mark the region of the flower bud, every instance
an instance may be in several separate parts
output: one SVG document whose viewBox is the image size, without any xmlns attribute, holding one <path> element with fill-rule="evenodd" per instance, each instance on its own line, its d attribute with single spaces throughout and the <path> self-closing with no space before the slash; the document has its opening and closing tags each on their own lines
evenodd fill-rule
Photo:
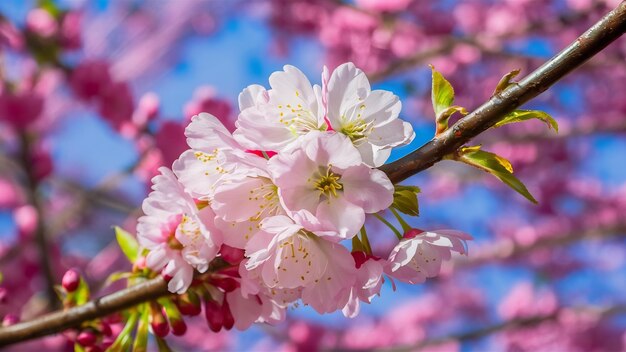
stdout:
<svg viewBox="0 0 626 352">
<path fill-rule="evenodd" d="M 223 318 L 222 307 L 215 301 L 209 298 L 205 300 L 205 317 L 207 321 L 209 327 L 212 331 L 216 333 L 220 331 L 223 325 Z"/>
<path fill-rule="evenodd" d="M 231 264 L 237 264 L 241 262 L 243 260 L 244 256 L 244 250 L 242 249 L 231 247 L 227 245 L 222 245 L 220 251 L 222 258 L 226 261 Z"/>
<path fill-rule="evenodd" d="M 225 295 L 224 300 L 222 305 L 223 323 L 223 327 L 227 330 L 231 330 L 234 325 L 234 318 L 230 309 L 226 296 Z"/>
<path fill-rule="evenodd" d="M 404 233 L 403 238 L 407 239 L 411 239 L 414 238 L 424 232 L 423 230 L 412 228 Z"/>
<path fill-rule="evenodd" d="M 168 335 L 170 330 L 170 327 L 163 313 L 160 305 L 153 303 L 151 306 L 151 326 L 153 331 L 155 335 L 160 337 L 164 337 Z"/>
<path fill-rule="evenodd" d="M 93 346 L 96 343 L 98 335 L 93 331 L 89 329 L 88 329 L 79 333 L 76 339 L 76 342 L 85 347 Z"/>
<path fill-rule="evenodd" d="M 239 284 L 235 279 L 226 277 L 228 278 L 223 278 L 215 279 L 211 280 L 211 283 L 215 286 L 221 289 L 225 292 L 231 292 L 238 288 Z"/>
<path fill-rule="evenodd" d="M 8 291 L 6 288 L 2 287 L 0 287 L 0 304 L 3 304 L 7 302 Z"/>
<path fill-rule="evenodd" d="M 181 336 L 185 334 L 187 330 L 187 328 L 186 324 L 183 319 L 179 319 L 175 320 L 173 319 L 171 320 L 172 334 L 176 336 Z"/>
<path fill-rule="evenodd" d="M 113 332 L 110 325 L 108 323 L 102 322 L 101 321 L 100 328 L 100 332 L 105 336 L 112 336 L 113 334 Z"/>
<path fill-rule="evenodd" d="M 69 293 L 73 292 L 78 288 L 80 281 L 80 276 L 77 271 L 73 269 L 69 269 L 64 275 L 62 279 L 62 286 L 65 290 L 65 291 Z"/>
<path fill-rule="evenodd" d="M 201 306 L 200 299 L 196 293 L 192 290 L 188 290 L 185 294 L 180 295 L 177 297 L 176 304 L 180 312 L 184 315 L 191 316 L 195 316 L 201 314 Z"/>
<path fill-rule="evenodd" d="M 17 315 L 13 314 L 9 314 L 5 315 L 2 321 L 2 327 L 7 327 L 15 324 L 19 322 L 19 318 Z"/>
</svg>

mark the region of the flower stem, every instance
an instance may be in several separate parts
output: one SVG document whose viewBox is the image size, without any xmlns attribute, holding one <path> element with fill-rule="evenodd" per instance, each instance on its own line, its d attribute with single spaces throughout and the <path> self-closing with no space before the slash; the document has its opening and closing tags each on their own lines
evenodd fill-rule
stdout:
<svg viewBox="0 0 626 352">
<path fill-rule="evenodd" d="M 374 213 L 373 215 L 384 224 L 390 228 L 392 230 L 399 240 L 400 240 L 403 238 L 401 233 L 389 222 L 381 216 L 378 214 Z"/>
<path fill-rule="evenodd" d="M 361 233 L 361 241 L 367 254 L 372 254 L 372 251 L 367 234 L 365 226 L 363 226 L 360 231 Z"/>
<path fill-rule="evenodd" d="M 389 209 L 393 214 L 401 225 L 404 233 L 408 231 L 412 228 L 401 216 L 395 209 L 391 208 L 389 208 Z"/>
</svg>

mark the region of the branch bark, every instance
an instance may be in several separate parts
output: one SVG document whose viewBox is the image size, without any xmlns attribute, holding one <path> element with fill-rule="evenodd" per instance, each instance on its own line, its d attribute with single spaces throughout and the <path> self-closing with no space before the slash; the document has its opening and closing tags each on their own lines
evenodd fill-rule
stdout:
<svg viewBox="0 0 626 352">
<path fill-rule="evenodd" d="M 447 130 L 404 158 L 380 167 L 388 175 L 392 182 L 396 183 L 430 167 L 455 150 L 495 124 L 503 116 L 538 95 L 599 52 L 622 35 L 626 30 L 626 2 L 622 2 L 619 6 L 604 17 L 573 43 L 520 82 L 498 94 Z M 101 317 L 145 301 L 154 299 L 167 293 L 167 288 L 163 278 L 156 278 L 90 302 L 84 305 L 46 315 L 32 321 L 20 323 L 12 326 L 0 329 L 0 346 L 6 345 L 55 333 L 77 326 L 82 322 Z"/>
</svg>

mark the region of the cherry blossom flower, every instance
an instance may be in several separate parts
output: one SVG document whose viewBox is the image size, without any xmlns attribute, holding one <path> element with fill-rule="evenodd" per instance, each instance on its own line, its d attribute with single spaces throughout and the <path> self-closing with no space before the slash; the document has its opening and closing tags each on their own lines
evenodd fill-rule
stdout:
<svg viewBox="0 0 626 352">
<path fill-rule="evenodd" d="M 225 178 L 215 189 L 211 205 L 217 215 L 216 224 L 223 229 L 225 243 L 233 247 L 243 249 L 252 236 L 258 231 L 260 222 L 267 217 L 285 214 L 281 205 L 277 187 L 273 182 L 267 170 L 259 167 L 241 165 L 236 173 Z M 255 155 L 249 158 L 257 158 Z"/>
<path fill-rule="evenodd" d="M 439 230 L 426 232 L 415 229 L 411 229 L 405 233 L 404 239 L 399 242 L 392 251 L 389 257 L 389 261 L 391 265 L 389 275 L 402 281 L 414 284 L 422 283 L 428 278 L 436 277 L 440 271 L 442 260 L 450 260 L 452 250 L 461 254 L 467 254 L 467 246 L 466 241 L 473 239 L 470 235 L 454 230 Z"/>
<path fill-rule="evenodd" d="M 262 86 L 256 85 L 249 86 L 239 95 L 240 114 L 236 123 L 237 129 L 234 133 L 235 138 L 244 146 L 249 149 L 272 150 L 279 150 L 293 142 L 300 136 L 312 131 L 327 129 L 324 118 L 323 107 L 321 103 L 321 87 L 317 85 L 313 86 L 305 75 L 295 67 L 286 64 L 283 71 L 274 72 L 269 79 L 271 88 L 268 92 Z"/>
<path fill-rule="evenodd" d="M 354 273 L 355 269 L 354 260 L 345 247 L 305 230 L 286 216 L 275 216 L 264 220 L 261 224 L 261 231 L 256 234 L 246 247 L 246 254 L 250 256 L 245 269 L 252 270 L 258 268 L 263 284 L 270 288 L 285 289 L 302 288 L 301 298 L 303 303 L 311 306 L 320 313 L 332 312 L 343 307 L 347 303 L 350 293 L 350 288 L 355 281 Z"/>
<path fill-rule="evenodd" d="M 160 168 L 161 175 L 156 176 L 153 180 L 153 191 L 143 203 L 144 216 L 139 219 L 137 233 L 140 244 L 151 251 L 146 258 L 147 266 L 155 270 L 163 269 L 162 274 L 172 278 L 168 284 L 168 288 L 171 292 L 184 293 L 191 283 L 194 269 L 204 273 L 208 268 L 208 264 L 216 255 L 221 243 L 221 234 L 213 225 L 214 214 L 209 206 L 199 210 L 191 197 L 185 192 L 173 173 L 168 168 Z"/>
<path fill-rule="evenodd" d="M 362 251 L 352 252 L 356 267 L 356 280 L 350 294 L 350 298 L 347 304 L 343 307 L 342 311 L 345 316 L 351 318 L 357 316 L 360 310 L 360 300 L 369 304 L 372 298 L 379 294 L 381 287 L 384 282 L 383 275 L 387 262 L 380 258 L 369 255 Z"/>
<path fill-rule="evenodd" d="M 187 143 L 191 148 L 180 155 L 173 165 L 173 170 L 185 188 L 193 197 L 205 200 L 211 196 L 220 178 L 225 174 L 233 170 L 236 164 L 227 162 L 225 153 L 232 153 L 244 159 L 247 157 L 244 149 L 235 141 L 230 133 L 224 126 L 217 117 L 207 113 L 202 113 L 193 117 L 191 122 L 184 131 L 187 138 Z"/>
<path fill-rule="evenodd" d="M 335 236 L 339 239 L 352 238 L 363 225 L 366 213 L 374 213 L 382 210 L 391 205 L 393 198 L 393 186 L 385 174 L 364 164 L 358 151 L 344 135 L 331 132 L 317 132 L 306 135 L 293 152 L 280 154 L 269 160 L 268 164 L 285 209 L 308 230 L 324 232 L 329 236 Z"/>
<path fill-rule="evenodd" d="M 347 136 L 357 148 L 361 154 L 364 163 L 373 167 L 381 166 L 388 158 L 391 152 L 391 148 L 410 143 L 415 136 L 412 126 L 407 122 L 397 119 L 401 109 L 401 102 L 397 96 L 388 91 L 380 90 L 371 90 L 369 82 L 365 74 L 351 63 L 345 63 L 334 70 L 328 82 L 327 93 L 327 118 L 332 129 Z"/>
</svg>

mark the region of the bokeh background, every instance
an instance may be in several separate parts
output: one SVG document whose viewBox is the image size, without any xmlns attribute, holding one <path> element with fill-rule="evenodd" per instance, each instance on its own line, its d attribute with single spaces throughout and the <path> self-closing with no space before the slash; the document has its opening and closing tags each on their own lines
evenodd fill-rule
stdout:
<svg viewBox="0 0 626 352">
<path fill-rule="evenodd" d="M 238 112 L 236 95 L 249 84 L 267 85 L 268 75 L 289 63 L 302 69 L 315 84 L 320 82 L 321 68 L 351 61 L 368 73 L 375 87 L 392 91 L 403 99 L 402 117 L 416 128 L 416 141 L 391 155 L 395 160 L 429 140 L 436 130 L 430 102 L 430 63 L 455 85 L 456 103 L 471 110 L 489 98 L 501 76 L 518 67 L 524 76 L 560 50 L 621 1 L 615 0 L 455 0 L 435 1 L 407 0 L 208 0 L 94 0 L 0 1 L 0 273 L 0 316 L 4 321 L 27 320 L 51 308 L 49 282 L 58 283 L 67 268 L 78 268 L 96 290 L 112 272 L 129 268 L 115 242 L 113 224 L 132 231 L 157 167 L 170 164 L 185 147 L 183 131 L 191 116 L 202 111 L 211 112 L 232 128 Z M 257 325 L 244 332 L 211 333 L 203 320 L 197 319 L 185 336 L 167 339 L 176 350 L 341 350 L 400 349 L 524 351 L 625 351 L 626 347 L 626 41 L 622 39 L 526 106 L 550 113 L 561 124 L 558 135 L 538 120 L 488 131 L 472 142 L 509 159 L 540 205 L 533 205 L 490 175 L 446 160 L 404 182 L 421 187 L 420 216 L 411 223 L 422 229 L 456 228 L 474 235 L 468 257 L 454 258 L 438 278 L 418 286 L 399 284 L 395 293 L 389 283 L 356 319 L 346 319 L 339 313 L 321 316 L 303 306 L 289 311 L 288 322 L 275 327 Z M 64 350 L 68 345 L 61 335 L 12 348 L 16 351 L 33 349 Z M 371 239 L 378 253 L 389 252 L 395 237 L 381 226 Z M 41 256 L 41 238 L 45 239 L 46 256 Z"/>
</svg>

